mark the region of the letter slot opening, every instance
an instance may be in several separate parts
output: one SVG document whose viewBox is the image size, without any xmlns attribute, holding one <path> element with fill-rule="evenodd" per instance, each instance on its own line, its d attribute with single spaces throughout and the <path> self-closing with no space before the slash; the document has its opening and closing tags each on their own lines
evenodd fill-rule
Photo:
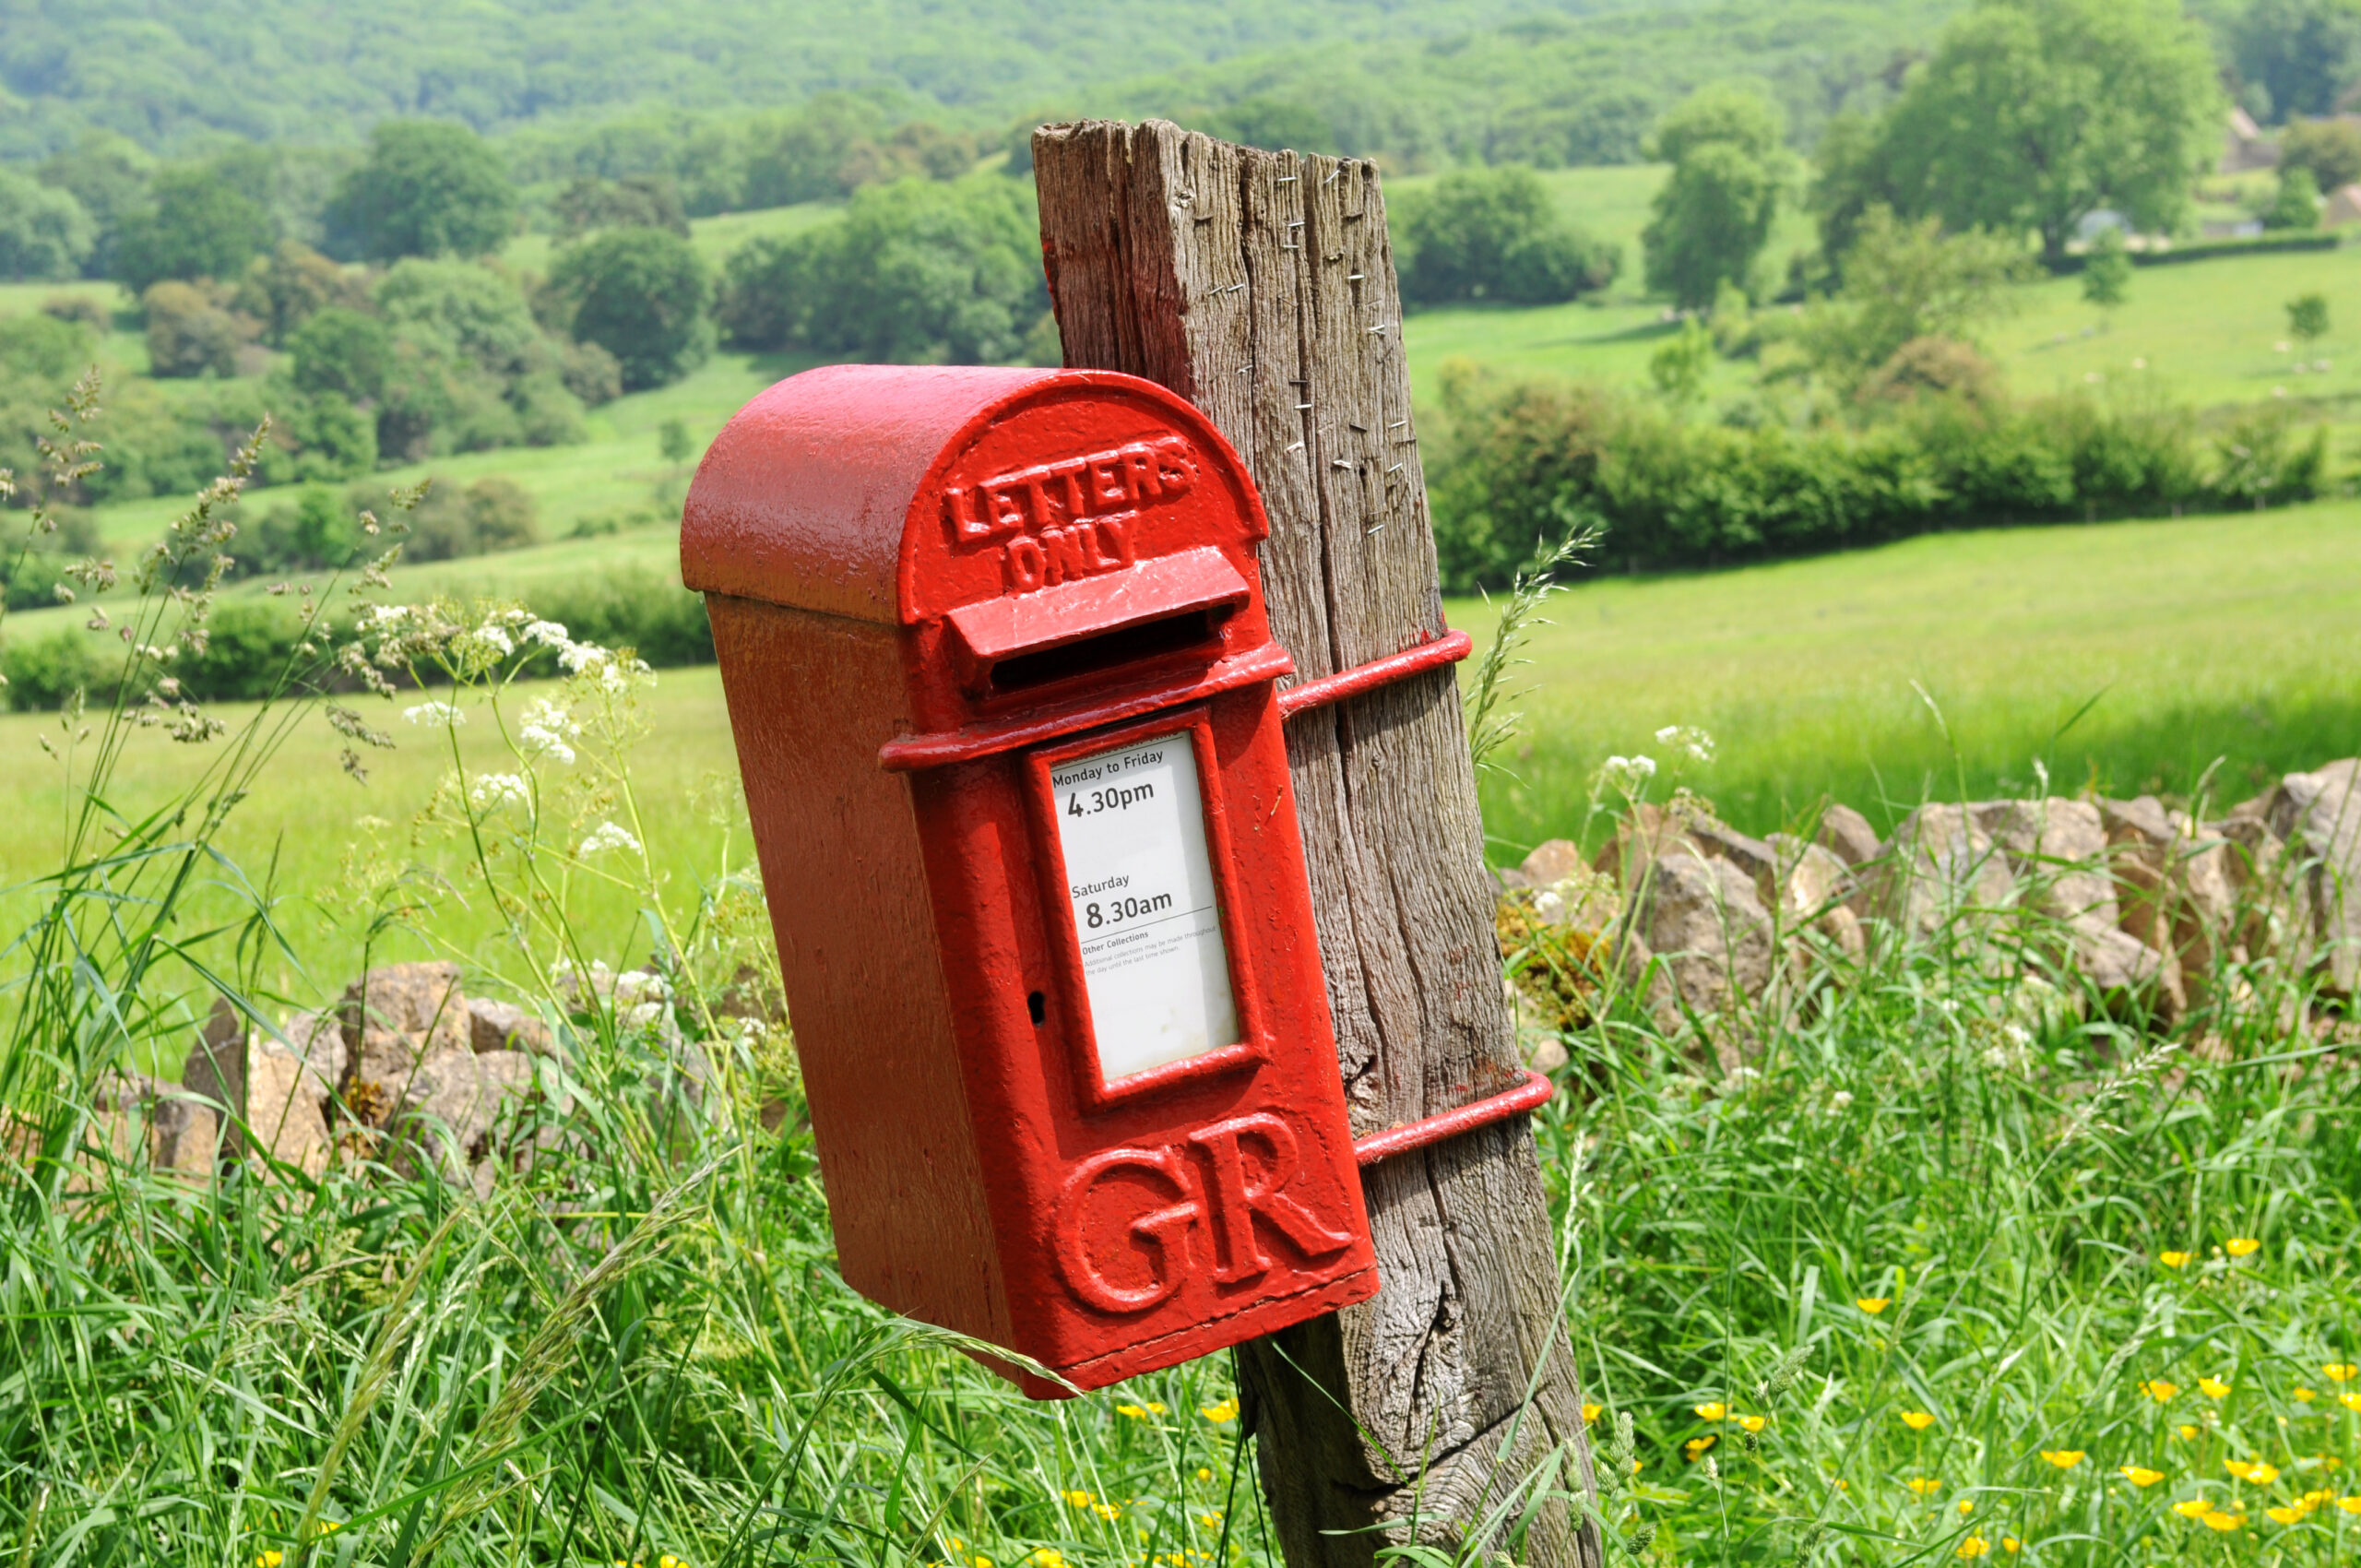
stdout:
<svg viewBox="0 0 2361 1568">
<path fill-rule="evenodd" d="M 1202 651 L 1208 659 L 1219 656 L 1222 626 L 1252 596 L 1247 582 L 1216 548 L 1193 549 L 1083 580 L 959 606 L 946 613 L 947 648 L 970 690 L 995 696 L 1027 692 L 1074 677 L 1115 672 L 1126 665 Z"/>
<path fill-rule="evenodd" d="M 996 695 L 1032 689 L 1068 678 L 1109 671 L 1124 664 L 1199 647 L 1214 652 L 1219 620 L 1228 618 L 1209 611 L 1199 611 L 1139 624 L 999 660 L 991 667 L 990 686 Z"/>
</svg>

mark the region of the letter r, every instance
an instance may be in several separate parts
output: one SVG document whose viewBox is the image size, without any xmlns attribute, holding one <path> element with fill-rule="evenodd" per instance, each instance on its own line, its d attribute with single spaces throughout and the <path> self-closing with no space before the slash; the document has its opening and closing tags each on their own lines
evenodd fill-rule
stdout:
<svg viewBox="0 0 2361 1568">
<path fill-rule="evenodd" d="M 1354 1236 L 1328 1229 L 1312 1213 L 1281 1191 L 1299 1163 L 1294 1131 L 1278 1115 L 1264 1112 L 1217 1122 L 1188 1135 L 1204 1157 L 1212 1176 L 1208 1196 L 1218 1242 L 1215 1278 L 1225 1285 L 1258 1277 L 1272 1268 L 1272 1260 L 1261 1250 L 1252 1221 L 1259 1213 L 1309 1259 L 1329 1256 L 1351 1245 Z M 1249 1136 L 1268 1146 L 1269 1163 L 1259 1182 L 1248 1181 L 1240 1143 Z"/>
</svg>

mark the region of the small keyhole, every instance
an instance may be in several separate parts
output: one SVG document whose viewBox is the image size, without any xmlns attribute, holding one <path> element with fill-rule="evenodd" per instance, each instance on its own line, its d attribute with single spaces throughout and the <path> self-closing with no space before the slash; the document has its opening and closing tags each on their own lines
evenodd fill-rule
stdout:
<svg viewBox="0 0 2361 1568">
<path fill-rule="evenodd" d="M 1041 991 L 1037 990 L 1027 993 L 1026 1004 L 1032 1023 L 1037 1026 L 1044 1024 L 1046 1016 L 1046 998 Z"/>
</svg>

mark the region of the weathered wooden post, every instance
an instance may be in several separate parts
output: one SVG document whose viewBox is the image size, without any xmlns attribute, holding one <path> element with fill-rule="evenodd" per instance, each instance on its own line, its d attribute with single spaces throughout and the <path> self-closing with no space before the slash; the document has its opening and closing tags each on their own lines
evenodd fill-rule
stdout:
<svg viewBox="0 0 2361 1568">
<path fill-rule="evenodd" d="M 1260 566 L 1272 627 L 1304 679 L 1326 676 L 1430 640 L 1443 632 L 1436 560 L 1412 415 L 1397 288 L 1376 169 L 1364 161 L 1249 149 L 1154 121 L 1049 125 L 1033 138 L 1046 262 L 1068 367 L 1119 370 L 1161 383 L 1204 411 L 1248 462 L 1270 517 Z M 1522 1117 L 1370 1166 L 1363 1174 L 1382 1289 L 1374 1300 L 1240 1348 L 1245 1413 L 1289 1563 L 1366 1564 L 1388 1540 L 1458 1544 L 1500 1497 L 1559 1449 L 1559 1487 L 1591 1486 L 1590 1464 L 1533 1138 Z M 1339 1055 L 1356 1136 L 1437 1113 L 1506 1087 L 1520 1070 L 1502 991 L 1475 786 L 1453 673 L 1445 667 L 1292 719 L 1287 744 Z M 1525 1562 L 1598 1564 L 1596 1533 L 1555 1505 L 1532 1528 Z"/>
</svg>

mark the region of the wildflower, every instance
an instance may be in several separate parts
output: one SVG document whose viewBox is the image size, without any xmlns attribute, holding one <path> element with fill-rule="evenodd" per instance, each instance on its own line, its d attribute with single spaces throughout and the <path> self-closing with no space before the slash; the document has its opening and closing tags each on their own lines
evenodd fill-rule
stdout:
<svg viewBox="0 0 2361 1568">
<path fill-rule="evenodd" d="M 2342 1511 L 2355 1515 L 2361 1515 L 2361 1495 L 2340 1497 L 2335 1500 L 2335 1505 Z"/>
<path fill-rule="evenodd" d="M 1201 1467 L 1196 1471 L 1196 1479 L 1201 1482 L 1210 1482 L 1213 1479 L 1213 1473 L 1210 1468 Z"/>
<path fill-rule="evenodd" d="M 1924 1411 L 1905 1411 L 1900 1413 L 1900 1420 L 1914 1431 L 1923 1431 L 1935 1423 L 1935 1418 L 1931 1413 Z"/>
<path fill-rule="evenodd" d="M 1725 1419 L 1728 1410 L 1725 1404 L 1714 1400 L 1696 1405 L 1693 1408 L 1697 1416 L 1705 1420 L 1715 1421 Z"/>
<path fill-rule="evenodd" d="M 687 1564 L 681 1559 L 669 1552 L 659 1555 L 658 1568 L 687 1568 Z"/>
<path fill-rule="evenodd" d="M 1683 1445 L 1688 1462 L 1694 1463 L 1703 1457 L 1719 1441 L 1716 1434 L 1707 1434 L 1688 1440 Z"/>
<path fill-rule="evenodd" d="M 613 823 L 602 823 L 582 840 L 577 851 L 579 857 L 586 858 L 610 849 L 622 849 L 636 853 L 642 849 L 639 841 L 627 830 Z"/>
<path fill-rule="evenodd" d="M 1094 1500 L 1093 1494 L 1083 1491 L 1065 1491 L 1061 1493 L 1062 1498 L 1068 1505 L 1077 1508 L 1088 1507 Z"/>
<path fill-rule="evenodd" d="M 2349 1393 L 2341 1393 L 2338 1396 L 2340 1404 L 2351 1410 L 2361 1412 L 2361 1394 Z"/>
<path fill-rule="evenodd" d="M 2198 1497 L 2178 1502 L 2171 1505 L 2171 1512 L 2187 1518 L 2195 1519 L 2213 1510 L 2213 1504 L 2209 1498 Z"/>
<path fill-rule="evenodd" d="M 2225 1461 L 2225 1468 L 2236 1478 L 2259 1486 L 2266 1486 L 2274 1481 L 2280 1475 L 2279 1469 L 2271 1464 L 2258 1460 L 2249 1462 L 2242 1466 L 2236 1461 Z"/>
<path fill-rule="evenodd" d="M 2274 1505 L 2265 1508 L 2266 1516 L 2274 1522 L 2283 1526 L 2291 1526 L 2301 1521 L 2308 1512 L 2298 1507 Z"/>
<path fill-rule="evenodd" d="M 2157 1261 L 2165 1266 L 2175 1269 L 2182 1268 L 2191 1261 L 2192 1254 L 2186 1251 L 2166 1251 L 2159 1253 Z"/>
<path fill-rule="evenodd" d="M 1220 1511 L 1210 1511 L 1198 1515 L 1198 1521 L 1204 1527 L 1210 1529 L 1218 1528 L 1223 1519 Z"/>
<path fill-rule="evenodd" d="M 2247 1238 L 2232 1238 L 2225 1242 L 2225 1251 L 2234 1258 L 2243 1258 L 2258 1251 L 2261 1244 L 2260 1239 Z"/>
<path fill-rule="evenodd" d="M 1957 1510 L 1963 1517 L 1972 1515 L 1976 1505 L 1973 1499 L 1960 1499 L 1957 1503 Z"/>
<path fill-rule="evenodd" d="M 275 1549 L 263 1551 L 255 1559 L 256 1568 L 279 1568 L 283 1559 L 282 1552 Z"/>
<path fill-rule="evenodd" d="M 2237 1530 L 2247 1522 L 2243 1514 L 2235 1515 L 2216 1510 L 2210 1510 L 2199 1516 L 2201 1522 L 2215 1531 L 2226 1533 Z"/>
<path fill-rule="evenodd" d="M 1699 764 L 1710 763 L 1714 757 L 1714 741 L 1709 733 L 1697 727 L 1674 725 L 1656 731 L 1655 737 L 1658 743 L 1681 754 Z"/>
<path fill-rule="evenodd" d="M 1989 1546 L 1984 1538 L 1977 1535 L 1970 1535 L 1962 1541 L 1956 1551 L 1956 1556 L 1962 1559 L 1974 1559 L 1989 1553 Z"/>
<path fill-rule="evenodd" d="M 1928 1496 L 1940 1491 L 1942 1484 L 1938 1478 L 1910 1478 L 1905 1483 L 1911 1491 L 1922 1497 Z"/>
<path fill-rule="evenodd" d="M 1200 1415 L 1213 1424 L 1225 1424 L 1238 1418 L 1240 1408 L 1239 1400 L 1234 1396 L 1207 1407 L 1201 1408 Z M 1585 1409 L 1585 1419 L 1589 1420 L 1598 1407 L 1589 1405 Z"/>
<path fill-rule="evenodd" d="M 1152 1416 L 1160 1416 L 1166 1413 L 1166 1407 L 1159 1403 L 1150 1403 L 1145 1406 L 1130 1404 L 1117 1406 L 1118 1413 L 1134 1420 L 1144 1420 Z"/>
<path fill-rule="evenodd" d="M 2061 1469 L 2070 1469 L 2080 1464 L 2085 1456 L 2085 1451 L 2070 1450 L 2058 1451 L 2040 1451 L 2039 1456 L 2044 1460 Z"/>
<path fill-rule="evenodd" d="M 2322 1366 L 2322 1372 L 2332 1382 L 2342 1384 L 2352 1380 L 2361 1369 L 2351 1363 L 2335 1363 Z"/>
<path fill-rule="evenodd" d="M 2212 1377 L 2201 1377 L 2199 1384 L 2200 1390 L 2210 1398 L 2218 1400 L 2225 1397 L 2231 1390 L 2231 1385 L 2225 1382 Z"/>
<path fill-rule="evenodd" d="M 2317 1396 L 2315 1391 L 2308 1387 L 2298 1386 L 2292 1390 L 2292 1397 L 2299 1403 L 2310 1403 L 2316 1401 Z"/>
<path fill-rule="evenodd" d="M 466 723 L 465 713 L 451 705 L 438 701 L 432 701 L 404 709 L 405 720 L 413 724 L 424 723 L 441 726 L 455 726 Z"/>
<path fill-rule="evenodd" d="M 2164 1473 L 2134 1464 L 2126 1464 L 2118 1467 L 2118 1472 L 2136 1487 L 2143 1489 L 2152 1485 L 2164 1479 Z"/>
<path fill-rule="evenodd" d="M 1105 1520 L 1111 1521 L 1118 1517 L 1121 1511 L 1121 1505 L 1111 1503 L 1098 1503 L 1091 1504 L 1091 1513 Z"/>
<path fill-rule="evenodd" d="M 1594 798 L 1602 798 L 1611 790 L 1629 799 L 1637 797 L 1657 772 L 1655 759 L 1644 754 L 1631 756 L 1610 755 L 1593 776 L 1591 792 Z"/>
<path fill-rule="evenodd" d="M 1586 1425 L 1595 1424 L 1602 1411 L 1602 1406 L 1596 1402 L 1584 1402 L 1581 1408 L 1582 1418 Z"/>
<path fill-rule="evenodd" d="M 508 803 L 529 803 L 530 789 L 518 775 L 503 773 L 480 775 L 469 790 L 469 802 L 480 811 L 488 811 Z"/>
<path fill-rule="evenodd" d="M 2003 1536 L 2001 1543 L 2002 1550 L 2005 1553 L 2013 1555 L 2021 1550 L 2022 1543 L 2018 1538 L 2011 1536 Z"/>
<path fill-rule="evenodd" d="M 2200 1428 L 2193 1424 L 2183 1423 L 2179 1425 L 2176 1429 L 2180 1436 L 2186 1440 L 2195 1441 L 2200 1433 Z"/>
<path fill-rule="evenodd" d="M 1891 1299 L 1880 1297 L 1857 1298 L 1856 1304 L 1862 1313 L 1874 1316 L 1882 1313 L 1891 1305 Z"/>
<path fill-rule="evenodd" d="M 2161 1380 L 2142 1381 L 2138 1386 L 2140 1392 L 2160 1403 L 2168 1401 L 2179 1393 L 2179 1386 L 2168 1381 Z"/>
<path fill-rule="evenodd" d="M 1748 1433 L 1759 1433 L 1763 1431 L 1767 1423 L 1767 1419 L 1761 1415 L 1741 1415 L 1736 1418 L 1738 1425 Z"/>
</svg>

